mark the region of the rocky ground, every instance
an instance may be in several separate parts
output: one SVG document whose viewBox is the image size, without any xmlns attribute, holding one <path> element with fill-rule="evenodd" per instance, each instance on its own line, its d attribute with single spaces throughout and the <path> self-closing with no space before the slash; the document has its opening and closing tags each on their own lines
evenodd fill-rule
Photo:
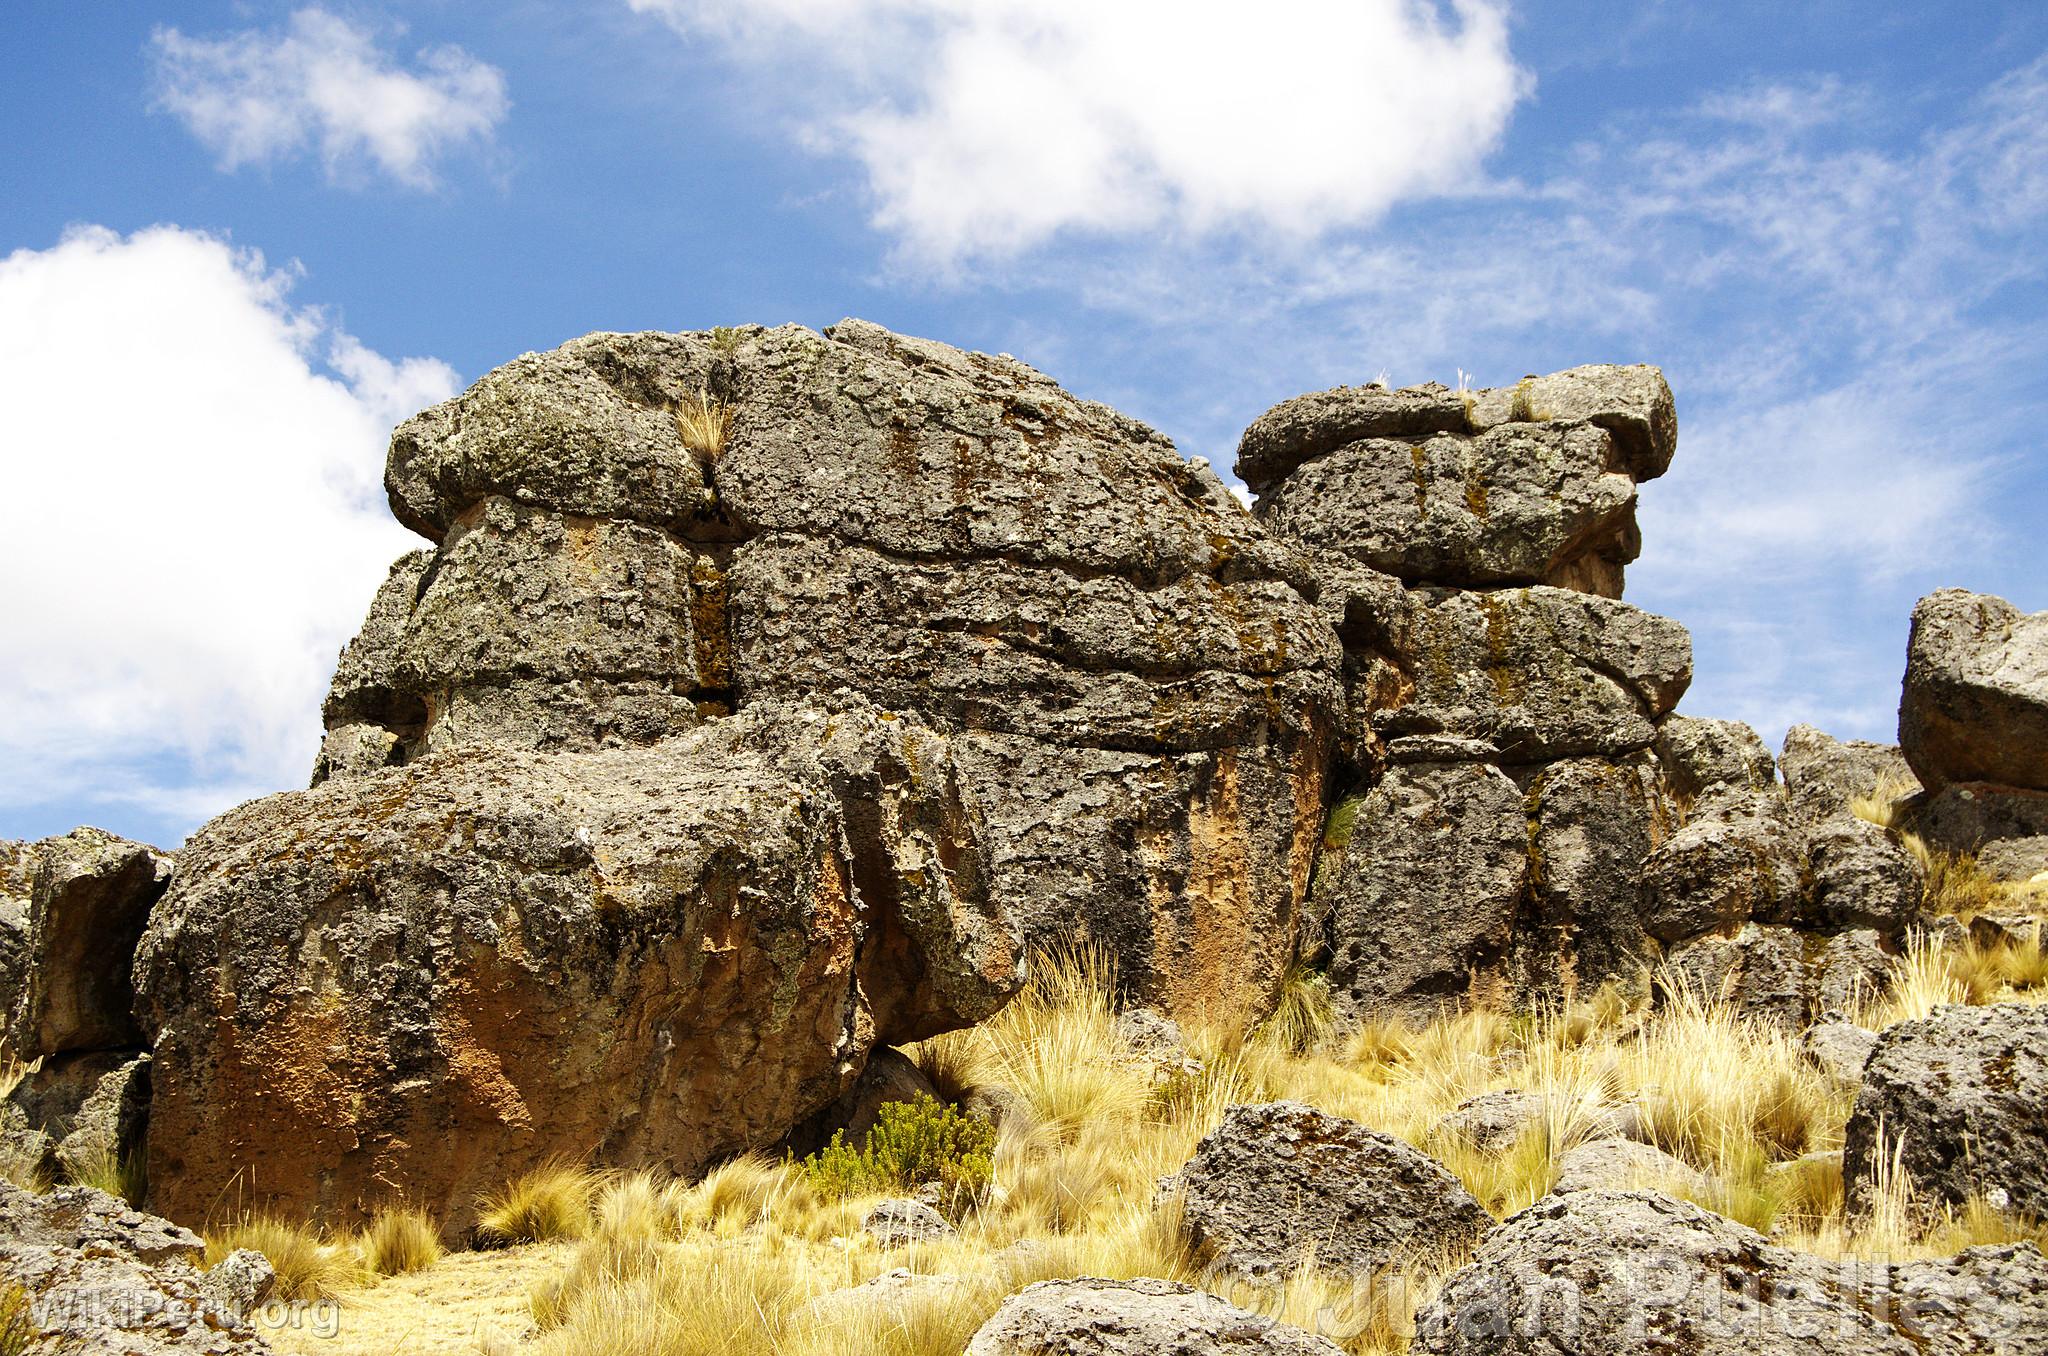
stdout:
<svg viewBox="0 0 2048 1356">
<path fill-rule="evenodd" d="M 848 321 L 834 327 L 594 336 L 510 363 L 396 430 L 386 474 L 393 513 L 431 545 L 397 561 L 333 678 L 312 785 L 235 808 L 169 855 L 92 830 L 0 849 L 0 1169 L 20 1187 L 0 1216 L 0 1330 L 65 1309 L 69 1337 L 110 1350 L 417 1349 L 532 1343 L 547 1351 L 1185 1351 L 1722 1349 L 2044 1350 L 2036 1219 L 2048 1213 L 2042 913 L 2048 912 L 2048 617 L 1958 589 L 1930 594 L 1912 617 L 1896 748 L 1795 728 L 1776 755 L 1745 725 L 1677 713 L 1692 672 L 1685 628 L 1621 601 L 1639 491 L 1677 452 L 1676 405 L 1654 367 L 1581 367 L 1494 390 L 1340 388 L 1285 401 L 1246 430 L 1237 464 L 1251 507 L 1154 432 L 1024 366 Z M 340 1294 L 341 1337 L 256 1316 Z M 102 1229 L 126 1197 L 155 1213 Z"/>
</svg>

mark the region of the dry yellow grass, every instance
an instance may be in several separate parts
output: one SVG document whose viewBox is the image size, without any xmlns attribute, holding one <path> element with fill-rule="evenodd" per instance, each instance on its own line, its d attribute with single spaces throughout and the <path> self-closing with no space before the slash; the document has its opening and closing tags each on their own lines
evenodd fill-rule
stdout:
<svg viewBox="0 0 2048 1356">
<path fill-rule="evenodd" d="M 262 1252 L 276 1271 L 276 1296 L 281 1300 L 305 1302 L 336 1298 L 373 1282 L 374 1278 L 363 1266 L 355 1248 L 345 1242 L 331 1241 L 309 1225 L 268 1215 L 252 1215 L 238 1221 L 207 1228 L 205 1265 L 211 1266 L 238 1248 Z"/>
<path fill-rule="evenodd" d="M 503 1245 L 581 1238 L 590 1231 L 592 1206 L 607 1176 L 582 1164 L 561 1160 L 551 1160 L 478 1200 L 478 1235 L 484 1242 Z"/>
<path fill-rule="evenodd" d="M 695 394 L 685 396 L 677 406 L 675 417 L 679 434 L 686 448 L 707 462 L 715 461 L 723 452 L 731 428 L 733 413 L 729 405 L 711 396 L 706 389 L 700 388 Z"/>
<path fill-rule="evenodd" d="M 357 1252 L 364 1268 L 375 1275 L 389 1277 L 425 1270 L 441 1260 L 444 1254 L 437 1224 L 423 1211 L 408 1207 L 391 1207 L 376 1213 L 357 1241 Z"/>
</svg>

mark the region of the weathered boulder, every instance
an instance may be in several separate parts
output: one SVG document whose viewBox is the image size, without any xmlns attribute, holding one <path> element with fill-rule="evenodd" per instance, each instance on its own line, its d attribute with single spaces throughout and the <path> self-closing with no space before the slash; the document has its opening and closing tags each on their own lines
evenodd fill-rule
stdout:
<svg viewBox="0 0 2048 1356">
<path fill-rule="evenodd" d="M 1888 830 L 1857 815 L 1851 807 L 1858 800 L 1896 804 L 1917 793 L 1919 786 L 1897 748 L 1860 741 L 1838 741 L 1808 725 L 1789 730 L 1781 763 L 1792 808 L 1805 836 L 1811 872 L 1811 898 L 1800 920 L 1818 927 L 1871 927 L 1897 936 L 1921 917 L 1925 874 L 1918 860 Z"/>
<path fill-rule="evenodd" d="M 1558 1101 L 1545 1094 L 1510 1089 L 1481 1094 L 1467 1099 L 1437 1123 L 1433 1134 L 1453 1138 L 1485 1152 L 1503 1152 L 1518 1139 L 1540 1125 L 1553 1135 L 1632 1138 L 1641 1132 L 1641 1119 L 1635 1106 L 1582 1106 Z"/>
<path fill-rule="evenodd" d="M 39 1067 L 26 1074 L 0 1105 L 0 1133 L 18 1161 L 30 1164 L 47 1176 L 76 1173 L 102 1164 L 123 1162 L 143 1153 L 150 1094 L 149 1055 L 133 1051 L 94 1051 L 44 1059 Z"/>
<path fill-rule="evenodd" d="M 1860 1007 L 1883 997 L 1889 988 L 1896 959 L 1896 945 L 1874 929 L 1854 929 L 1808 942 L 1807 961 L 1812 1011 L 1816 1018 L 1838 1019 L 1853 1016 Z"/>
<path fill-rule="evenodd" d="M 1795 725 L 1788 730 L 1780 763 L 1789 797 L 1800 820 L 1813 825 L 1852 814 L 1851 804 L 1859 799 L 1901 801 L 1920 792 L 1920 785 L 1899 747 L 1864 741 L 1838 740 L 1809 725 Z"/>
<path fill-rule="evenodd" d="M 1673 397 L 1660 369 L 1649 365 L 1583 365 L 1543 376 L 1529 376 L 1511 387 L 1488 388 L 1471 393 L 1467 423 L 1476 433 L 1504 424 L 1534 421 L 1585 422 L 1604 429 L 1613 437 L 1621 467 L 1638 482 L 1657 478 L 1667 470 L 1676 448 L 1677 426 Z"/>
<path fill-rule="evenodd" d="M 1675 815 L 1648 754 L 1636 754 L 1613 760 L 1576 758 L 1516 772 L 1523 789 L 1529 863 L 1524 906 L 1516 921 L 1513 947 L 1516 1005 L 1523 1008 L 1588 995 L 1608 981 L 1635 991 L 1658 954 L 1645 925 L 1643 869 Z"/>
<path fill-rule="evenodd" d="M 22 1349 L 120 1353 L 124 1356 L 237 1356 L 270 1351 L 249 1319 L 249 1311 L 267 1295 L 275 1273 L 255 1255 L 236 1252 L 209 1273 L 200 1269 L 205 1247 L 197 1236 L 88 1187 L 62 1188 L 40 1197 L 0 1180 L 0 1280 L 23 1288 L 44 1342 Z"/>
<path fill-rule="evenodd" d="M 1305 464 L 1357 442 L 1372 439 L 1422 440 L 1434 435 L 1469 432 L 1464 396 L 1436 382 L 1392 391 L 1383 385 L 1344 387 L 1293 397 L 1270 409 L 1252 423 L 1241 437 L 1234 470 L 1254 494 L 1263 494 Z"/>
<path fill-rule="evenodd" d="M 1776 761 L 1755 729 L 1741 722 L 1672 715 L 1659 724 L 1655 748 L 1670 793 L 1684 804 L 1702 811 L 1720 799 L 1774 791 L 1776 783 Z"/>
<path fill-rule="evenodd" d="M 1900 712 L 1900 743 L 1905 757 L 1928 790 L 1937 792 L 1955 782 L 1985 782 L 2027 790 L 2048 790 L 2048 612 L 2025 614 L 2002 598 L 1945 588 L 1923 598 L 1914 609 Z"/>
<path fill-rule="evenodd" d="M 1863 1071 L 1862 1084 L 1844 1139 L 1844 1181 L 1852 1209 L 1868 1206 L 1891 1153 L 1924 1204 L 1959 1204 L 1980 1195 L 2016 1212 L 2038 1218 L 2048 1215 L 2048 1007 L 2017 1003 L 1980 1007 L 1943 1006 L 1927 1018 L 1895 1024 L 1883 1031 Z"/>
<path fill-rule="evenodd" d="M 1441 1164 L 1394 1138 L 1295 1101 L 1232 1107 L 1171 1182 L 1180 1195 L 1189 1240 L 1217 1266 L 1234 1274 L 1267 1279 L 1285 1274 L 1312 1251 L 1318 1268 L 1366 1277 L 1392 1262 L 1460 1246 L 1491 1227 L 1493 1219 Z"/>
<path fill-rule="evenodd" d="M 1357 678 L 1353 682 L 1353 737 L 1363 742 L 1446 735 L 1489 745 L 1488 758 L 1520 765 L 1578 756 L 1619 756 L 1647 748 L 1656 737 L 1657 723 L 1673 710 L 1691 680 L 1691 640 L 1682 626 L 1615 600 L 1541 586 L 1478 593 L 1437 588 L 1411 589 L 1377 607 L 1349 607 L 1341 637 L 1348 648 L 1393 670 L 1388 676 L 1364 675 L 1383 698 L 1360 707 Z M 1365 592 L 1353 583 L 1346 597 Z"/>
<path fill-rule="evenodd" d="M 1338 807 L 1313 886 L 1313 906 L 1328 932 L 1330 993 L 1339 1013 L 1350 1021 L 1392 1015 L 1428 1019 L 1450 1005 L 1509 999 L 1512 981 L 1506 960 L 1528 881 L 1529 829 L 1522 790 L 1498 768 L 1482 763 L 1440 763 L 1395 767 L 1363 798 Z"/>
<path fill-rule="evenodd" d="M 1704 1191 L 1710 1183 L 1707 1177 L 1687 1163 L 1651 1145 L 1627 1138 L 1612 1137 L 1591 1140 L 1568 1149 L 1556 1159 L 1556 1177 L 1551 1190 L 1555 1193 L 1616 1189 L 1651 1188 L 1664 1191 Z"/>
<path fill-rule="evenodd" d="M 1642 866 L 1643 923 L 1650 935 L 1673 943 L 1712 930 L 1731 930 L 1754 919 L 1783 920 L 1797 916 L 1805 902 L 1804 857 L 1801 840 L 1782 798 L 1771 791 L 1742 790 L 1704 799 L 1696 804 L 1692 818 L 1651 849 Z"/>
<path fill-rule="evenodd" d="M 1865 1068 L 1878 1040 L 1878 1033 L 1846 1021 L 1823 1021 L 1803 1032 L 1800 1041 L 1801 1053 L 1839 1089 L 1854 1089 L 1860 1086 Z"/>
<path fill-rule="evenodd" d="M 71 1052 L 136 1046 L 140 1041 L 132 1014 L 131 961 L 150 909 L 169 883 L 173 865 L 168 855 L 92 828 L 85 828 L 30 844 L 0 844 L 0 1048 L 24 1062 Z"/>
<path fill-rule="evenodd" d="M 1413 1350 L 1421 1356 L 1485 1353 L 1489 1356 L 1635 1356 L 1678 1351 L 1701 1356 L 1745 1356 L 1758 1352 L 1840 1356 L 1983 1356 L 2048 1350 L 2048 1259 L 2029 1244 L 1973 1248 L 1950 1259 L 1893 1265 L 1826 1260 L 1775 1246 L 1754 1231 L 1695 1206 L 1646 1191 L 1590 1190 L 1553 1195 L 1511 1218 L 1482 1242 L 1471 1265 L 1453 1275 L 1438 1296 L 1418 1313 Z"/>
<path fill-rule="evenodd" d="M 1618 598 L 1624 566 L 1639 554 L 1634 481 L 1618 468 L 1612 437 L 1594 425 L 1508 424 L 1473 438 L 1443 433 L 1414 443 L 1390 439 L 1359 440 L 1302 467 L 1260 500 L 1259 516 L 1272 530 L 1317 547 L 1330 548 L 1405 580 L 1470 587 L 1510 584 L 1558 584 Z"/>
<path fill-rule="evenodd" d="M 1180 1012 L 1234 1015 L 1266 1005 L 1294 952 L 1340 694 L 1340 647 L 1303 592 L 1312 581 L 1205 467 L 1185 461 L 1153 430 L 1070 394 L 1016 360 L 968 353 L 849 319 L 821 334 L 794 326 L 688 335 L 598 335 L 508 365 L 397 431 L 386 476 L 395 512 L 439 544 L 430 562 L 400 562 L 337 674 L 318 777 L 359 773 L 467 744 L 569 750 L 648 745 L 760 701 L 845 692 L 988 745 L 967 790 L 991 831 L 990 887 L 1036 946 L 1092 939 L 1114 951 L 1130 995 Z M 730 419 L 721 449 L 685 448 L 676 412 L 708 398 Z M 1087 789 L 1070 801 L 1038 791 L 1046 777 Z"/>
<path fill-rule="evenodd" d="M 460 1231 L 478 1194 L 555 1155 L 692 1172 L 722 1154 L 767 1145 L 843 1093 L 877 1044 L 907 1041 L 988 1016 L 1019 984 L 1020 942 L 988 893 L 985 844 L 942 735 L 855 705 L 837 711 L 765 702 L 655 746 L 572 755 L 465 745 L 392 769 L 253 802 L 201 828 L 184 851 L 179 880 L 155 913 L 137 959 L 141 1009 L 156 1049 L 149 1170 L 154 1201 L 172 1217 L 197 1218 L 231 1190 L 249 1205 L 346 1223 L 401 1193 Z"/>
<path fill-rule="evenodd" d="M 1241 1309 L 1215 1295 L 1178 1283 L 1148 1278 L 1121 1280 L 1082 1277 L 1036 1282 L 1009 1298 L 968 1343 L 967 1356 L 1205 1356 L 1244 1353 L 1248 1356 L 1339 1356 L 1340 1348 L 1328 1339 L 1286 1323 Z"/>
<path fill-rule="evenodd" d="M 1985 783 L 1952 783 L 1926 799 L 1913 811 L 1912 826 L 1930 845 L 1951 852 L 1973 855 L 1979 867 L 1997 879 L 2009 882 L 2031 882 L 2048 872 L 2048 792 L 2018 790 Z"/>
<path fill-rule="evenodd" d="M 1811 1001 L 1806 962 L 1807 937 L 1789 926 L 1746 923 L 1731 933 L 1706 933 L 1673 947 L 1668 954 L 1669 971 L 1696 997 L 1708 1001 L 1724 1000 L 1737 1014 L 1762 1020 L 1796 1033 L 1807 1026 Z"/>
<path fill-rule="evenodd" d="M 908 1199 L 888 1199 L 875 1203 L 862 1218 L 862 1231 L 883 1247 L 894 1247 L 946 1237 L 955 1233 L 955 1229 L 937 1210 L 921 1201 Z"/>
</svg>

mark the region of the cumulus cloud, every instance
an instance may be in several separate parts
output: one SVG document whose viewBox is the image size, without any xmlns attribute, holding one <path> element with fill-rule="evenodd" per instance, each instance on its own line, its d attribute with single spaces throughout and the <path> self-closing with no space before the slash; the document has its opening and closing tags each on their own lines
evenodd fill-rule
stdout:
<svg viewBox="0 0 2048 1356">
<path fill-rule="evenodd" d="M 456 389 L 455 373 L 437 360 L 383 358 L 336 329 L 320 311 L 291 303 L 293 275 L 207 234 L 160 226 L 124 238 L 101 228 L 76 229 L 50 250 L 20 250 L 0 260 L 0 438 L 8 449 L 9 493 L 0 499 L 0 588 L 8 600 L 9 626 L 0 629 L 0 803 L 29 807 L 71 801 L 135 808 L 184 827 L 249 795 L 304 783 L 317 743 L 319 702 L 335 659 L 393 558 L 416 543 L 389 518 L 380 487 L 382 453 L 392 420 Z"/>
<path fill-rule="evenodd" d="M 923 259 L 1012 254 L 1064 232 L 1111 233 L 1244 229 L 1299 238 L 1374 220 L 1399 200 L 1453 191 L 1470 180 L 1530 85 L 1510 54 L 1502 0 L 1397 0 L 1274 0 L 1255 9 L 1209 0 L 872 0 L 629 0 L 630 4 L 742 59 L 806 62 L 816 69 L 811 142 L 858 158 L 876 200 L 875 221 Z"/>
<path fill-rule="evenodd" d="M 443 45 L 422 49 L 410 70 L 378 46 L 374 33 L 317 7 L 294 12 L 283 31 L 244 30 L 216 39 L 191 37 L 174 28 L 158 28 L 151 37 L 156 106 L 176 116 L 217 158 L 222 171 L 266 165 L 317 150 L 331 178 L 354 177 L 371 167 L 408 186 L 425 189 L 436 185 L 435 164 L 458 147 L 487 145 L 509 109 L 504 74 L 458 47 Z"/>
</svg>

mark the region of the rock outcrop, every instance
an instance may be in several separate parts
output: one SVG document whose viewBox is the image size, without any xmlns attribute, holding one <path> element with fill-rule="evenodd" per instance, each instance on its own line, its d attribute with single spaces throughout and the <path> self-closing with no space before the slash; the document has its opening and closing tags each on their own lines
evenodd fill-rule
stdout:
<svg viewBox="0 0 2048 1356">
<path fill-rule="evenodd" d="M 1933 792 L 1953 783 L 1985 783 L 2031 791 L 2048 791 L 2048 613 L 2025 614 L 2003 599 L 1946 588 L 1923 598 L 1914 610 L 1900 712 L 1900 746 L 1921 782 Z"/>
<path fill-rule="evenodd" d="M 1476 1238 L 1493 1224 L 1490 1216 L 1443 1165 L 1390 1136 L 1297 1102 L 1232 1107 L 1169 1184 L 1180 1196 L 1188 1239 L 1214 1266 L 1237 1275 L 1268 1280 L 1286 1275 L 1311 1253 L 1319 1269 L 1366 1278 L 1393 1262 L 1448 1251 Z"/>
<path fill-rule="evenodd" d="M 1844 1180 L 1851 1208 L 1868 1208 L 1881 1178 L 1895 1162 L 1923 1206 L 1958 1205 L 1980 1196 L 2002 1209 L 2037 1218 L 2048 1217 L 2048 1006 L 2003 1004 L 1983 1007 L 1943 1006 L 1927 1018 L 1900 1023 L 1883 1031 L 1863 1068 L 1861 1086 L 1844 1140 Z"/>
<path fill-rule="evenodd" d="M 2030 1244 L 1972 1248 L 1950 1259 L 1892 1265 L 1830 1261 L 1775 1246 L 1760 1234 L 1701 1208 L 1646 1191 L 1586 1190 L 1548 1197 L 1502 1224 L 1418 1315 L 1414 1352 L 1433 1356 L 1485 1353 L 1489 1356 L 1619 1356 L 1680 1351 L 1697 1356 L 1734 1356 L 1762 1351 L 1830 1356 L 1995 1356 L 2048 1349 L 2048 1259 Z"/>
<path fill-rule="evenodd" d="M 90 1188 L 67 1186 L 40 1197 L 0 1180 L 0 1280 L 21 1287 L 44 1343 L 26 1350 L 118 1352 L 136 1356 L 249 1356 L 271 1350 L 250 1320 L 250 1312 L 268 1296 L 275 1274 L 260 1254 L 236 1251 L 210 1271 L 201 1270 L 205 1246 L 196 1235 Z"/>
<path fill-rule="evenodd" d="M 555 1155 L 692 1172 L 724 1154 L 769 1144 L 847 1089 L 876 1045 L 913 1040 L 990 1015 L 1018 985 L 1020 944 L 988 890 L 989 854 L 944 737 L 907 719 L 765 701 L 650 747 L 550 753 L 480 744 L 252 803 L 208 824 L 183 849 L 178 884 L 158 909 L 140 949 L 141 1009 L 156 1035 L 150 1166 L 154 1202 L 175 1218 L 197 1218 L 221 1198 L 347 1222 L 401 1192 L 457 1230 L 468 1222 L 476 1195 Z"/>
<path fill-rule="evenodd" d="M 1066 393 L 1030 367 L 845 321 L 822 335 L 794 326 L 690 335 L 598 335 L 509 364 L 397 430 L 386 477 L 395 513 L 438 545 L 398 563 L 336 677 L 319 777 L 351 775 L 472 742 L 553 750 L 645 746 L 762 700 L 864 698 L 883 710 L 914 713 L 954 738 L 964 792 L 986 828 L 991 891 L 1037 946 L 1089 938 L 1112 949 L 1132 998 L 1185 1014 L 1258 1010 L 1292 958 L 1319 822 L 1337 692 L 1337 642 L 1300 590 L 1307 579 L 1215 479 L 1148 428 Z M 693 455 L 678 435 L 677 409 L 709 399 L 731 420 L 721 450 Z"/>
<path fill-rule="evenodd" d="M 1146 1278 L 1123 1281 L 1083 1277 L 1036 1282 L 1009 1298 L 970 1341 L 965 1356 L 1193 1356 L 1198 1353 L 1234 1356 L 1336 1356 L 1341 1351 L 1332 1341 L 1289 1324 L 1242 1309 L 1210 1293 L 1168 1281 Z"/>
</svg>

